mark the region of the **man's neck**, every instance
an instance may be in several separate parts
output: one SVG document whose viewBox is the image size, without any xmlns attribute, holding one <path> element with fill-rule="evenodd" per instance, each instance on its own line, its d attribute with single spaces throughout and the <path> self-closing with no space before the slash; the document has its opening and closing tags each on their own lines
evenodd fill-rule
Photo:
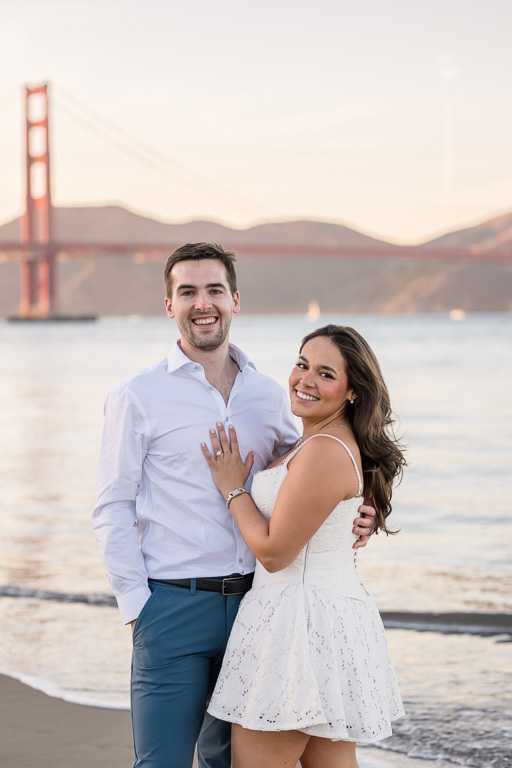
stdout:
<svg viewBox="0 0 512 768">
<path fill-rule="evenodd" d="M 203 350 L 192 346 L 186 340 L 180 339 L 179 345 L 183 353 L 192 361 L 200 364 L 204 368 L 207 379 L 209 374 L 217 376 L 230 369 L 233 363 L 230 357 L 229 350 L 229 342 L 227 338 L 221 346 L 213 350 Z"/>
<path fill-rule="evenodd" d="M 186 356 L 194 362 L 199 363 L 203 367 L 206 379 L 222 396 L 226 404 L 228 403 L 230 394 L 239 369 L 238 364 L 229 356 L 229 344 L 227 338 L 225 343 L 217 349 L 208 351 L 198 349 L 187 344 L 186 342 L 180 341 L 180 345 L 183 352 Z"/>
</svg>

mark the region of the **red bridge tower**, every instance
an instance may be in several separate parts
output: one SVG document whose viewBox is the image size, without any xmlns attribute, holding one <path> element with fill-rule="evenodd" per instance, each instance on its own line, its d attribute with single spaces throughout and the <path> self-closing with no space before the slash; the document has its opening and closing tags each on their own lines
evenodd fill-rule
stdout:
<svg viewBox="0 0 512 768">
<path fill-rule="evenodd" d="M 53 245 L 53 212 L 51 200 L 50 177 L 49 126 L 48 91 L 47 85 L 31 89 L 26 87 L 26 210 L 21 220 L 20 241 L 26 245 L 21 264 L 21 284 L 20 317 L 47 317 L 56 313 L 55 269 L 55 251 Z"/>
</svg>

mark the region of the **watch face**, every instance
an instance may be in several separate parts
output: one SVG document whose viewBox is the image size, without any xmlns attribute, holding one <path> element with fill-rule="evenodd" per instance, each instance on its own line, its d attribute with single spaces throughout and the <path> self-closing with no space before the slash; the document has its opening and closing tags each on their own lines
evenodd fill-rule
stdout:
<svg viewBox="0 0 512 768">
<path fill-rule="evenodd" d="M 246 493 L 248 493 L 245 488 L 239 488 L 234 490 L 227 496 L 226 503 L 229 509 L 230 502 L 239 495 Z"/>
</svg>

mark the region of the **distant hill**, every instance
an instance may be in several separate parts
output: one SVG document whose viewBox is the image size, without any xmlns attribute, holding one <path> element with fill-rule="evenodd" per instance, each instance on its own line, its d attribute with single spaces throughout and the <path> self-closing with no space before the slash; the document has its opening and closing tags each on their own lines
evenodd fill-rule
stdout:
<svg viewBox="0 0 512 768">
<path fill-rule="evenodd" d="M 389 252 L 390 244 L 338 224 L 304 221 L 264 224 L 244 230 L 231 229 L 216 223 L 203 221 L 175 224 L 162 223 L 115 206 L 88 208 L 60 208 L 55 211 L 56 239 L 78 242 L 121 242 L 169 244 L 169 250 L 182 243 L 204 240 L 222 243 L 226 247 L 237 247 L 239 256 L 238 270 L 243 312 L 250 313 L 306 312 L 309 300 L 317 300 L 323 312 L 409 313 L 418 312 L 447 312 L 455 307 L 468 311 L 512 311 L 512 265 L 495 263 L 437 262 L 399 256 L 400 248 L 396 246 L 397 258 L 379 255 L 384 247 Z M 112 315 L 134 314 L 155 315 L 163 311 L 163 260 L 155 261 L 134 252 L 133 256 L 100 254 L 84 260 L 61 258 L 58 266 L 59 308 L 62 313 Z M 512 218 L 511 214 L 471 228 L 445 235 L 428 243 L 428 247 L 508 252 L 512 250 Z M 359 248 L 376 253 L 374 258 L 345 258 L 274 256 L 263 258 L 251 255 L 249 246 L 257 244 L 286 245 L 329 249 L 341 246 Z M 16 314 L 19 300 L 19 264 L 4 260 L 0 265 L 0 316 Z M 0 242 L 18 238 L 18 220 L 0 226 Z"/>
<path fill-rule="evenodd" d="M 196 221 L 179 224 L 160 222 L 116 206 L 97 207 L 56 208 L 54 212 L 55 239 L 77 242 L 101 242 L 108 243 L 125 242 L 181 244 L 187 242 L 219 242 L 228 247 L 229 243 L 246 244 L 269 244 L 282 245 L 305 244 L 314 246 L 335 247 L 340 245 L 378 248 L 389 244 L 341 225 L 314 221 L 303 221 L 263 224 L 242 230 L 232 229 L 214 222 Z M 0 241 L 17 240 L 19 233 L 19 219 L 0 225 Z"/>
<path fill-rule="evenodd" d="M 453 249 L 468 249 L 473 253 L 512 253 L 512 213 L 508 213 L 469 228 L 449 233 L 430 241 L 426 244 L 430 247 Z"/>
</svg>

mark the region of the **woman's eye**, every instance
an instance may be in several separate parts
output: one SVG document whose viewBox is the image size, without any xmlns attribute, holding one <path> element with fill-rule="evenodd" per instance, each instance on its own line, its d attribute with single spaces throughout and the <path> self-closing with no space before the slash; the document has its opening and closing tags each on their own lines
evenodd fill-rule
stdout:
<svg viewBox="0 0 512 768">
<path fill-rule="evenodd" d="M 333 376 L 330 374 L 326 372 L 322 372 L 321 375 L 322 376 L 326 378 L 333 379 Z"/>
</svg>

